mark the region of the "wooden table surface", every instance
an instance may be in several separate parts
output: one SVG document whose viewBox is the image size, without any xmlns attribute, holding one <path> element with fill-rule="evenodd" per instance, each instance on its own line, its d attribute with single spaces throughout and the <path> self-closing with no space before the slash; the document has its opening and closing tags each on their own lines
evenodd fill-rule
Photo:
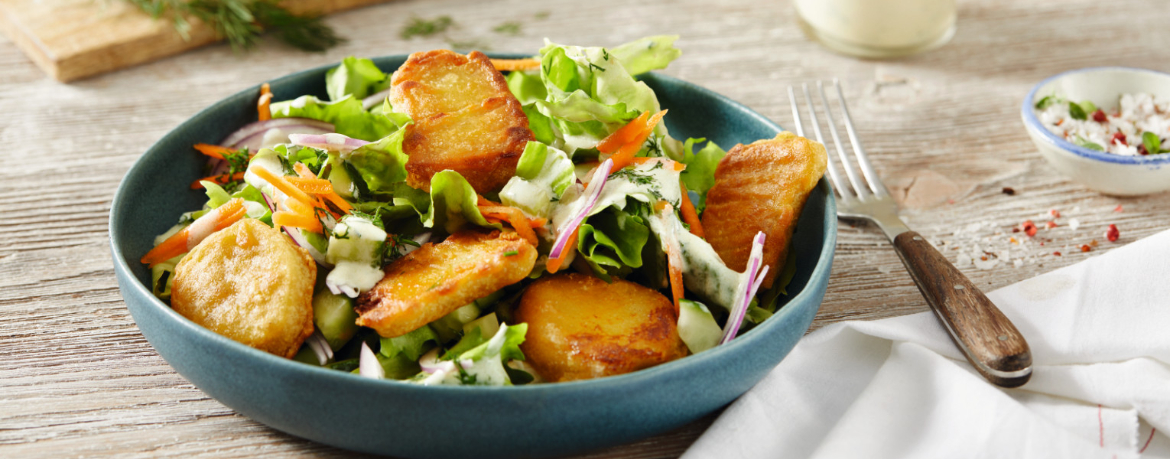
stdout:
<svg viewBox="0 0 1170 459">
<path fill-rule="evenodd" d="M 382 55 L 469 44 L 484 50 L 533 52 L 545 38 L 569 44 L 613 45 L 650 34 L 679 34 L 683 55 L 664 72 L 726 94 L 784 125 L 791 125 L 785 86 L 839 76 L 872 161 L 905 206 L 904 219 L 963 266 L 963 272 L 988 291 L 1088 258 L 1170 227 L 1170 194 L 1125 199 L 1103 196 L 1065 179 L 1044 162 L 1027 136 L 1019 116 L 1019 103 L 1030 88 L 1047 76 L 1079 67 L 1115 65 L 1170 71 L 1170 11 L 1161 0 L 959 0 L 958 31 L 950 45 L 926 54 L 893 61 L 859 60 L 832 54 L 801 35 L 788 1 L 727 0 L 555 1 L 402 0 L 331 16 L 327 21 L 349 39 L 349 43 L 323 54 L 299 53 L 270 38 L 246 55 L 220 44 L 154 63 L 69 84 L 52 82 L 9 41 L 0 37 L 0 316 L 0 457 L 157 457 L 294 456 L 349 457 L 353 454 L 283 434 L 241 416 L 205 395 L 173 370 L 141 336 L 116 287 L 107 238 L 107 218 L 115 188 L 131 164 L 157 139 L 204 107 L 249 85 L 352 55 Z M 842 225 L 829 288 L 813 329 L 843 320 L 883 318 L 928 310 L 888 243 L 871 228 Z M 679 456 L 711 422 L 710 417 L 675 431 L 640 442 L 594 453 L 591 457 L 653 458 Z M 430 18 L 449 14 L 458 25 L 443 36 L 402 40 L 398 33 L 411 16 Z M 1028 218 L 1043 227 L 1033 240 L 1011 229 Z M 1102 234 L 1111 222 L 1120 228 L 1121 239 L 1107 243 Z M 509 20 L 521 25 L 514 35 L 493 30 Z M 1055 228 L 1044 228 L 1050 208 L 1062 212 Z"/>
</svg>

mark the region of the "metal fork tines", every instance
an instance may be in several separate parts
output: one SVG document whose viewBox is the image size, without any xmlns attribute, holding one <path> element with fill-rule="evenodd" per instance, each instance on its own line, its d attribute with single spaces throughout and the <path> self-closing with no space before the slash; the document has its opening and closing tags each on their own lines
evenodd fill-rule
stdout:
<svg viewBox="0 0 1170 459">
<path fill-rule="evenodd" d="M 815 82 L 822 105 L 822 109 L 832 140 L 831 144 L 826 142 L 821 130 L 816 107 L 806 83 L 802 87 L 815 140 L 829 147 L 834 146 L 848 181 L 842 180 L 831 153 L 828 158 L 827 172 L 838 197 L 838 214 L 843 217 L 868 219 L 876 223 L 891 240 L 909 228 L 897 217 L 897 205 L 875 171 L 859 141 L 841 90 L 838 80 L 834 79 L 833 84 L 849 141 L 863 175 L 859 175 L 848 155 L 839 134 L 822 82 Z M 805 137 L 799 106 L 793 89 L 790 85 L 788 92 L 797 135 Z"/>
<path fill-rule="evenodd" d="M 838 197 L 838 217 L 867 219 L 876 223 L 887 236 L 921 292 L 956 344 L 975 368 L 991 382 L 1008 388 L 1024 384 L 1030 377 L 1032 369 L 1030 351 L 1026 341 L 1014 326 L 982 292 L 919 234 L 909 229 L 897 216 L 897 205 L 876 173 L 859 141 L 838 81 L 833 79 L 839 109 L 855 160 L 851 160 L 837 128 L 833 113 L 821 82 L 815 83 L 832 143 L 825 141 L 817 109 L 806 83 L 802 88 L 815 140 L 836 151 L 844 176 L 838 171 L 832 153 L 828 154 L 826 171 Z M 804 137 L 805 131 L 795 90 L 790 85 L 788 89 L 797 135 Z"/>
</svg>

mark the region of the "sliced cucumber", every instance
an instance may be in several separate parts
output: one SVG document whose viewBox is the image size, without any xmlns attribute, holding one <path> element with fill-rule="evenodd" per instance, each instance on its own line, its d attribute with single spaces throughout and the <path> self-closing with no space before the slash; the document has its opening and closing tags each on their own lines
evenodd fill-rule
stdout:
<svg viewBox="0 0 1170 459">
<path fill-rule="evenodd" d="M 353 310 L 353 300 L 344 295 L 336 295 L 327 290 L 321 290 L 313 298 L 314 323 L 328 342 L 332 350 L 336 351 L 346 344 L 354 335 L 360 327 L 355 323 L 359 315 Z"/>
<path fill-rule="evenodd" d="M 326 178 L 331 182 L 334 192 L 345 198 L 352 198 L 354 186 L 353 181 L 350 177 L 340 157 L 334 154 L 330 154 L 326 163 L 329 167 L 329 171 Z"/>
<path fill-rule="evenodd" d="M 680 337 L 691 351 L 696 354 L 714 347 L 718 344 L 722 336 L 722 330 L 719 326 L 706 306 L 699 302 L 683 299 L 680 303 L 680 311 L 678 325 L 678 332 Z"/>
</svg>

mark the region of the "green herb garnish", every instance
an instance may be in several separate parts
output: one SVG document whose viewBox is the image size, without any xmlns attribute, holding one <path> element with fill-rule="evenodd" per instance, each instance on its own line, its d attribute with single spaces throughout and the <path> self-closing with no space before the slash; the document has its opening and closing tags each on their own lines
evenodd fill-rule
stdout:
<svg viewBox="0 0 1170 459">
<path fill-rule="evenodd" d="M 1152 132 L 1144 132 L 1142 136 L 1142 142 L 1148 154 L 1157 154 L 1169 151 L 1161 149 L 1161 140 L 1158 135 Z"/>
<path fill-rule="evenodd" d="M 1087 113 L 1084 108 L 1080 105 L 1074 102 L 1068 102 L 1069 108 L 1069 114 L 1071 118 L 1078 120 L 1087 120 Z"/>
<path fill-rule="evenodd" d="M 1100 145 L 1093 142 L 1089 141 L 1078 135 L 1074 140 L 1074 142 L 1076 145 L 1098 151 L 1104 151 L 1104 148 Z"/>
<path fill-rule="evenodd" d="M 409 39 L 418 36 L 425 37 L 441 33 L 454 25 L 452 18 L 444 15 L 434 19 L 429 20 L 416 17 L 412 17 L 406 25 L 402 29 L 399 36 L 404 39 Z"/>
<path fill-rule="evenodd" d="M 505 256 L 513 256 L 518 255 L 518 251 L 514 250 L 510 250 L 512 251 L 505 252 L 504 255 Z"/>
<path fill-rule="evenodd" d="M 319 16 L 297 15 L 284 8 L 276 0 L 126 0 L 155 19 L 167 16 L 172 18 L 176 31 L 187 41 L 191 27 L 186 18 L 193 17 L 211 26 L 218 37 L 227 39 L 233 48 L 238 50 L 252 47 L 263 32 L 270 30 L 279 32 L 281 39 L 292 46 L 307 51 L 323 51 L 345 41 L 334 32 Z"/>
<path fill-rule="evenodd" d="M 1053 95 L 1049 95 L 1042 98 L 1035 104 L 1035 108 L 1039 110 L 1043 110 L 1054 104 L 1058 102 L 1057 98 Z"/>
<path fill-rule="evenodd" d="M 518 22 L 514 21 L 507 21 L 493 28 L 493 31 L 500 34 L 511 35 L 517 35 L 521 34 L 522 30 L 521 31 L 522 24 Z"/>
</svg>

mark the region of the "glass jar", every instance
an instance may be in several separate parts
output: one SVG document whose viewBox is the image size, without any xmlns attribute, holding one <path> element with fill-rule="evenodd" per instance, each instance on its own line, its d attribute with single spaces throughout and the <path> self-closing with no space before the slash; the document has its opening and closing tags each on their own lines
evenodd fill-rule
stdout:
<svg viewBox="0 0 1170 459">
<path fill-rule="evenodd" d="M 956 14 L 955 0 L 793 0 L 801 28 L 811 38 L 839 53 L 866 58 L 889 58 L 913 54 L 936 48 L 948 42 L 954 34 Z"/>
</svg>

